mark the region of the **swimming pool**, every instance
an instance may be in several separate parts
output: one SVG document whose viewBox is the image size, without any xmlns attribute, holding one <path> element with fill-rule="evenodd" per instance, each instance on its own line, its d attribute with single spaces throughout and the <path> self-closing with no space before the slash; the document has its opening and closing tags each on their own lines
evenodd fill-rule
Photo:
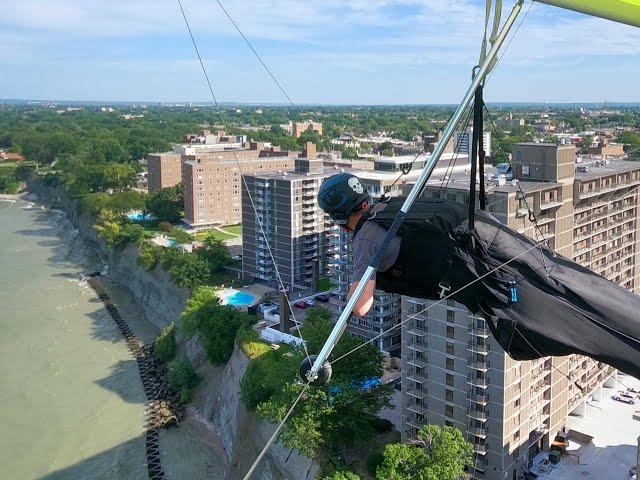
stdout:
<svg viewBox="0 0 640 480">
<path fill-rule="evenodd" d="M 142 212 L 131 212 L 126 215 L 126 217 L 130 220 L 136 222 L 146 221 L 154 219 L 153 215 L 149 214 L 145 214 Z"/>
<path fill-rule="evenodd" d="M 236 290 L 232 290 L 223 294 L 219 294 L 223 305 L 242 306 L 246 306 L 250 305 L 255 302 L 256 297 L 252 294 Z"/>
</svg>

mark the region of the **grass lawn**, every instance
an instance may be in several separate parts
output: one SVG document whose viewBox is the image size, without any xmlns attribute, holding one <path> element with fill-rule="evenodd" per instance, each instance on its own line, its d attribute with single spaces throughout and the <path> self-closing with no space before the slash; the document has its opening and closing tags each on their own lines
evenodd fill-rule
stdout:
<svg viewBox="0 0 640 480">
<path fill-rule="evenodd" d="M 16 168 L 19 163 L 20 162 L 14 161 L 0 161 L 0 168 Z"/>
<path fill-rule="evenodd" d="M 242 226 L 240 225 L 233 225 L 231 226 L 223 227 L 223 230 L 235 236 L 238 236 L 242 234 Z"/>
<path fill-rule="evenodd" d="M 210 236 L 212 236 L 216 239 L 222 241 L 231 239 L 236 237 L 236 235 L 226 233 L 216 230 L 202 230 L 204 231 L 199 231 L 194 234 L 195 239 L 201 241 L 205 239 Z"/>
</svg>

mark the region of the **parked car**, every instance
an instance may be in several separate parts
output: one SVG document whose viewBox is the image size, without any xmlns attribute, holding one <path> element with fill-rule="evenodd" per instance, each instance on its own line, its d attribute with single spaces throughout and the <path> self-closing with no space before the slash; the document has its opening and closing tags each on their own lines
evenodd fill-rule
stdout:
<svg viewBox="0 0 640 480">
<path fill-rule="evenodd" d="M 633 405 L 635 404 L 635 400 L 627 395 L 619 394 L 618 395 L 614 395 L 612 398 L 617 401 L 624 403 Z"/>
<path fill-rule="evenodd" d="M 304 302 L 308 305 L 306 306 L 312 307 L 316 305 L 316 302 L 312 299 L 308 299 Z"/>
<path fill-rule="evenodd" d="M 305 309 L 309 306 L 306 301 L 302 300 L 299 300 L 292 305 L 295 307 L 301 309 Z"/>
<path fill-rule="evenodd" d="M 329 301 L 329 295 L 325 294 L 319 294 L 315 296 L 315 300 L 325 303 Z"/>
<path fill-rule="evenodd" d="M 338 294 L 332 291 L 330 291 L 329 294 L 330 297 L 336 297 L 337 295 Z"/>
</svg>

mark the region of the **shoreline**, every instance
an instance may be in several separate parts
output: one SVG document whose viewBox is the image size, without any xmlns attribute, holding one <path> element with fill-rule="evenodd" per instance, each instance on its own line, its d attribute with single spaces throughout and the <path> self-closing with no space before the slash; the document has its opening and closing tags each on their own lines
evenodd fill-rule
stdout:
<svg viewBox="0 0 640 480">
<path fill-rule="evenodd" d="M 185 406 L 185 416 L 181 423 L 185 423 L 183 433 L 187 435 L 191 433 L 198 442 L 216 454 L 223 463 L 222 468 L 230 473 L 231 463 L 223 446 L 220 436 L 215 427 L 214 423 L 203 416 L 193 402 Z M 62 213 L 70 228 L 80 228 L 74 222 L 74 212 L 31 190 L 27 187 L 26 189 L 17 194 L 0 194 L 0 202 L 26 202 L 34 205 L 34 209 L 40 207 L 43 211 Z M 109 273 L 105 276 L 107 291 L 110 291 L 109 284 L 116 286 L 127 296 L 126 301 L 131 303 L 139 311 L 137 321 L 155 329 L 160 327 L 149 319 L 143 304 L 126 284 L 119 282 L 117 276 L 113 276 L 109 267 Z M 79 237 L 83 245 L 97 254 L 98 258 L 102 259 L 103 266 L 109 264 L 108 259 L 113 252 L 103 245 L 95 244 L 93 240 L 87 238 L 81 233 Z M 160 429 L 159 432 L 164 439 L 166 429 Z M 122 340 L 126 342 L 126 338 L 122 335 Z M 179 425 L 171 428 L 180 429 Z M 59 232 L 58 238 L 63 239 Z M 141 387 L 143 384 L 142 379 L 140 379 Z M 133 326 L 133 330 L 139 329 Z"/>
</svg>

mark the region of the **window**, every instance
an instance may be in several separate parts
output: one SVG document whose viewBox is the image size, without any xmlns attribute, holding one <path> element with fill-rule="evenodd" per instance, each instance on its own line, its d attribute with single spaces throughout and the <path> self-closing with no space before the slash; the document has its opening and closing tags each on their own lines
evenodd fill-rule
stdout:
<svg viewBox="0 0 640 480">
<path fill-rule="evenodd" d="M 455 338 L 455 330 L 453 326 L 447 326 L 446 329 L 446 336 L 451 339 Z"/>
<path fill-rule="evenodd" d="M 454 377 L 452 374 L 448 374 L 447 372 L 446 377 L 446 385 L 451 386 L 455 385 L 454 384 Z"/>
<path fill-rule="evenodd" d="M 450 322 L 454 323 L 455 321 L 455 311 L 451 310 L 447 310 L 447 322 Z"/>
<path fill-rule="evenodd" d="M 447 342 L 446 345 L 446 354 L 449 355 L 455 355 L 455 349 L 454 345 L 456 345 L 452 342 Z"/>
<path fill-rule="evenodd" d="M 455 426 L 452 424 L 454 423 L 448 420 L 445 420 L 445 426 L 451 427 Z"/>
<path fill-rule="evenodd" d="M 449 405 L 445 405 L 445 416 L 452 417 L 453 417 L 453 406 Z"/>
<path fill-rule="evenodd" d="M 522 399 L 518 398 L 514 401 L 514 407 L 517 408 L 520 406 L 521 400 Z"/>
<path fill-rule="evenodd" d="M 453 402 L 453 390 L 446 389 L 445 394 L 445 400 L 449 402 Z"/>
<path fill-rule="evenodd" d="M 446 369 L 450 370 L 454 370 L 454 359 L 452 358 L 446 358 Z"/>
</svg>

